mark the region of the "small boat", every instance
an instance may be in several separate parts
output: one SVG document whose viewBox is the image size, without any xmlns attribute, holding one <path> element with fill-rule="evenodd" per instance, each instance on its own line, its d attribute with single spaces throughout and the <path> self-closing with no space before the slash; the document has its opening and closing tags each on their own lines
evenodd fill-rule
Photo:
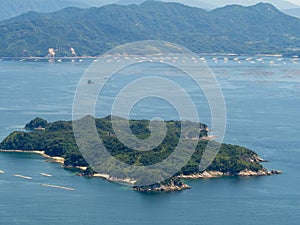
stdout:
<svg viewBox="0 0 300 225">
<path fill-rule="evenodd" d="M 31 180 L 34 178 L 30 177 L 17 174 L 16 174 L 13 176 L 18 177 L 24 179 Z"/>
<path fill-rule="evenodd" d="M 41 184 L 41 186 L 54 188 L 66 190 L 73 191 L 76 189 L 72 188 L 60 186 L 47 184 Z"/>
<path fill-rule="evenodd" d="M 5 172 L 1 170 L 0 169 L 0 174 L 4 174 Z"/>
<path fill-rule="evenodd" d="M 51 174 L 41 173 L 39 174 L 42 176 L 49 177 L 53 177 L 52 176 Z"/>
</svg>

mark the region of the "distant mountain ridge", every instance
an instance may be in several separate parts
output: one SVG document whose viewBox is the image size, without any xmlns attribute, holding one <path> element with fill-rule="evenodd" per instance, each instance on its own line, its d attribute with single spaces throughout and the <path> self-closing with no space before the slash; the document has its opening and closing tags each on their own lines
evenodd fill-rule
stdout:
<svg viewBox="0 0 300 225">
<path fill-rule="evenodd" d="M 118 45 L 134 41 L 155 39 L 173 42 L 184 46 L 196 52 L 209 52 L 244 53 L 248 54 L 259 53 L 285 53 L 300 49 L 300 20 L 282 13 L 270 4 L 261 3 L 250 7 L 244 7 L 236 5 L 228 6 L 208 12 L 202 9 L 189 7 L 178 3 L 167 3 L 148 1 L 140 5 L 123 6 L 119 5 L 110 5 L 99 8 L 80 9 L 76 8 L 68 8 L 57 12 L 44 14 L 32 12 L 0 23 L 0 56 L 4 57 L 29 56 L 47 56 L 49 48 L 54 48 L 58 56 L 72 56 L 70 48 L 74 48 L 79 56 L 87 55 L 96 56 Z"/>
<path fill-rule="evenodd" d="M 284 0 L 209 0 L 209 3 L 215 5 L 219 7 L 222 7 L 228 5 L 236 4 L 245 6 L 249 6 L 254 5 L 260 3 L 269 3 L 273 5 L 277 8 L 281 10 L 290 9 L 300 7 L 288 1 Z"/>
<path fill-rule="evenodd" d="M 291 9 L 285 10 L 284 11 L 285 13 L 292 16 L 300 18 L 300 7 L 298 8 Z"/>
<path fill-rule="evenodd" d="M 0 21 L 11 18 L 26 13 L 30 11 L 43 12 L 52 12 L 60 10 L 64 8 L 71 7 L 87 8 L 94 7 L 100 7 L 106 5 L 113 4 L 126 5 L 135 4 L 139 5 L 148 0 L 0 0 Z M 183 4 L 194 7 L 202 8 L 207 10 L 211 10 L 220 7 L 233 4 L 237 4 L 245 6 L 253 5 L 261 2 L 270 3 L 281 10 L 286 11 L 289 15 L 289 11 L 300 7 L 289 2 L 285 0 L 246 0 L 248 1 L 240 0 L 160 0 L 163 2 L 174 2 Z M 291 15 L 294 15 L 293 11 L 291 11 Z"/>
<path fill-rule="evenodd" d="M 261 2 L 265 3 L 269 3 L 282 10 L 295 8 L 300 7 L 286 0 L 160 0 L 163 2 L 175 2 L 195 7 L 198 7 L 208 9 L 212 9 L 225 6 L 227 5 L 236 4 L 246 6 L 254 5 L 257 4 Z M 140 4 L 148 0 L 74 0 L 78 2 L 83 2 L 92 6 L 101 6 L 109 4 L 120 4 L 124 5 L 133 4 Z"/>
<path fill-rule="evenodd" d="M 85 5 L 84 1 L 80 2 L 75 0 L 0 0 L 0 20 L 8 19 L 28 12 L 30 11 L 47 12 L 53 12 L 61 9 L 66 7 L 73 6 L 75 7 L 86 8 L 90 6 L 86 4 Z"/>
</svg>

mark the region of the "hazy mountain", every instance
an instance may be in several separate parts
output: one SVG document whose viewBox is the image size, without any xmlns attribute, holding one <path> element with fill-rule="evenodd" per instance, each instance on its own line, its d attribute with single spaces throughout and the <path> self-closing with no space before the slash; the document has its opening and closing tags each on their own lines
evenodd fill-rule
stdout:
<svg viewBox="0 0 300 225">
<path fill-rule="evenodd" d="M 298 6 L 285 0 L 202 0 L 200 1 L 207 2 L 210 4 L 215 5 L 219 7 L 228 5 L 235 4 L 246 6 L 249 6 L 260 3 L 261 2 L 265 3 L 269 3 L 273 5 L 279 9 L 290 9 L 300 7 Z"/>
<path fill-rule="evenodd" d="M 26 13 L 30 11 L 45 12 L 53 12 L 68 7 L 77 7 L 81 8 L 98 7 L 110 4 L 128 5 L 133 4 L 140 4 L 148 0 L 0 0 L 0 21 L 6 19 L 10 18 Z M 214 9 L 223 6 L 231 4 L 248 5 L 253 5 L 257 3 L 262 1 L 271 3 L 280 9 L 291 9 L 299 7 L 284 0 L 160 0 L 163 2 L 175 2 L 195 7 L 202 8 L 208 10 Z M 295 14 L 292 10 L 291 15 Z M 289 11 L 286 12 L 290 13 Z"/>
<path fill-rule="evenodd" d="M 14 17 L 30 11 L 47 12 L 53 12 L 64 8 L 69 6 L 80 7 L 84 8 L 85 7 L 90 7 L 82 1 L 83 2 L 68 0 L 0 0 L 0 20 L 2 20 Z"/>
<path fill-rule="evenodd" d="M 221 8 L 208 12 L 202 9 L 194 8 L 176 3 L 166 3 L 148 1 L 140 5 L 121 6 L 117 5 L 110 5 L 99 8 L 80 9 L 76 8 L 68 8 L 57 12 L 44 14 L 32 12 L 0 23 L 0 56 L 46 56 L 49 48 L 54 48 L 57 56 L 62 55 L 71 55 L 70 48 L 75 48 L 78 55 L 99 55 L 115 46 L 129 42 L 141 40 L 158 39 L 173 42 L 184 46 L 196 52 L 257 53 L 284 53 L 300 47 L 300 19 L 286 15 L 271 5 L 262 3 L 249 7 L 245 7 L 234 5 Z"/>
<path fill-rule="evenodd" d="M 161 0 L 164 2 L 175 2 L 187 5 L 189 6 L 196 7 L 204 9 L 213 9 L 218 7 L 218 6 L 213 4 L 209 1 L 203 0 Z"/>
<path fill-rule="evenodd" d="M 110 4 L 128 5 L 133 4 L 138 4 L 138 5 L 148 0 L 77 0 L 75 1 L 84 2 L 92 6 L 102 6 Z M 210 3 L 209 1 L 205 0 L 201 1 L 203 0 L 161 0 L 159 1 L 166 2 L 175 2 L 191 6 L 200 8 L 209 9 L 217 8 L 217 6 Z"/>
<path fill-rule="evenodd" d="M 146 1 L 144 0 L 118 0 L 114 2 L 114 4 L 125 5 L 136 4 L 138 5 L 143 3 L 144 2 Z"/>
<path fill-rule="evenodd" d="M 300 18 L 300 6 L 299 8 L 284 10 L 284 11 L 286 14 Z"/>
<path fill-rule="evenodd" d="M 43 12 L 52 12 L 60 10 L 67 7 L 77 7 L 81 8 L 98 7 L 111 4 L 127 5 L 134 4 L 140 4 L 148 0 L 0 0 L 0 21 L 6 19 L 12 18 L 19 15 L 26 13 L 30 11 Z M 197 0 L 161 0 L 167 2 L 176 2 L 201 8 L 209 9 L 216 8 L 216 6 Z"/>
<path fill-rule="evenodd" d="M 265 3 L 269 3 L 282 10 L 295 8 L 300 7 L 288 1 L 284 0 L 161 0 L 159 1 L 166 2 L 175 2 L 183 4 L 190 6 L 206 9 L 214 9 L 220 7 L 224 7 L 224 6 L 236 4 L 244 6 L 249 6 L 257 4 L 261 2 Z M 116 3 L 119 4 L 133 4 L 131 3 L 139 4 L 147 0 L 105 0 L 106 4 Z M 100 0 L 87 0 L 96 2 Z"/>
<path fill-rule="evenodd" d="M 119 0 L 72 0 L 74 1 L 84 3 L 90 6 L 98 7 L 110 4 L 113 4 L 117 2 Z M 132 0 L 128 0 L 130 1 Z"/>
<path fill-rule="evenodd" d="M 190 6 L 206 9 L 214 9 L 220 7 L 222 7 L 228 5 L 236 4 L 244 6 L 249 6 L 257 4 L 261 2 L 268 3 L 270 3 L 279 9 L 283 10 L 288 9 L 289 9 L 300 7 L 288 1 L 284 0 L 161 0 L 159 1 L 166 2 L 175 2 L 183 4 Z M 132 4 L 140 4 L 148 0 L 75 0 L 77 1 L 81 1 L 94 6 L 101 6 L 114 3 L 117 4 L 127 5 Z"/>
</svg>

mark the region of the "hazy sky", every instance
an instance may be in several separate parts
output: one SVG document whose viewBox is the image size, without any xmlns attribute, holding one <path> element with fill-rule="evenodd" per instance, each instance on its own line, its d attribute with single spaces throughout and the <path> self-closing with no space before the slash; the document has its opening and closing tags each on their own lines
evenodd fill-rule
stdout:
<svg viewBox="0 0 300 225">
<path fill-rule="evenodd" d="M 288 1 L 298 5 L 300 6 L 300 0 L 288 0 Z"/>
<path fill-rule="evenodd" d="M 287 1 L 295 4 L 300 6 L 300 0 L 285 0 Z"/>
<path fill-rule="evenodd" d="M 300 0 L 292 0 L 289 2 L 292 2 L 298 5 L 300 5 Z"/>
</svg>

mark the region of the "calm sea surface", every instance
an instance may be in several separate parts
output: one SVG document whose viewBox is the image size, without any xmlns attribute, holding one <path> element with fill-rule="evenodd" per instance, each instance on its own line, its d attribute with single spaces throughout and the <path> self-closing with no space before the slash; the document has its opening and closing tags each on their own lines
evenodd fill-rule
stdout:
<svg viewBox="0 0 300 225">
<path fill-rule="evenodd" d="M 260 225 L 285 225 L 300 224 L 300 73 L 300 62 L 284 59 L 266 57 L 262 59 L 241 59 L 241 63 L 230 58 L 226 64 L 222 58 L 217 63 L 210 57 L 206 57 L 222 88 L 226 103 L 228 115 L 225 141 L 229 143 L 243 145 L 256 151 L 262 157 L 272 162 L 264 164 L 269 169 L 276 169 L 284 171 L 283 175 L 253 178 L 223 178 L 193 181 L 188 182 L 193 189 L 175 193 L 145 194 L 135 192 L 126 187 L 99 179 L 89 179 L 76 176 L 74 172 L 63 169 L 58 164 L 45 162 L 45 159 L 37 155 L 12 153 L 0 153 L 0 167 L 5 173 L 0 175 L 0 224 L 53 225 L 59 224 L 116 225 L 144 225 L 148 224 L 179 225 Z M 0 61 L 0 140 L 2 140 L 11 132 L 19 129 L 36 116 L 42 117 L 50 121 L 61 120 L 71 120 L 73 98 L 78 81 L 92 61 L 86 60 L 82 62 L 66 62 L 58 63 L 21 61 Z M 133 117 L 139 117 L 142 111 L 145 117 L 162 116 L 166 119 L 174 117 L 174 110 L 170 106 L 163 106 L 163 102 L 148 104 L 154 99 L 149 99 L 133 110 Z M 190 85 L 191 94 L 202 113 L 202 121 L 209 124 L 209 113 L 203 97 L 195 93 Z M 160 71 L 171 71 L 155 66 L 144 65 L 143 68 L 135 68 L 131 71 L 152 71 L 156 73 Z M 40 186 L 44 183 L 72 187 L 76 191 L 69 191 Z M 97 104 L 97 116 L 106 116 L 110 111 L 103 104 Z M 12 176 L 18 174 L 32 177 L 34 180 L 26 180 Z M 54 177 L 41 177 L 39 173 L 49 173 Z M 110 80 L 112 86 L 121 84 L 115 79 Z M 182 82 L 186 89 L 189 89 L 189 82 Z M 107 93 L 112 98 L 111 88 L 107 88 Z M 160 109 L 159 113 L 155 110 L 155 106 Z"/>
</svg>

